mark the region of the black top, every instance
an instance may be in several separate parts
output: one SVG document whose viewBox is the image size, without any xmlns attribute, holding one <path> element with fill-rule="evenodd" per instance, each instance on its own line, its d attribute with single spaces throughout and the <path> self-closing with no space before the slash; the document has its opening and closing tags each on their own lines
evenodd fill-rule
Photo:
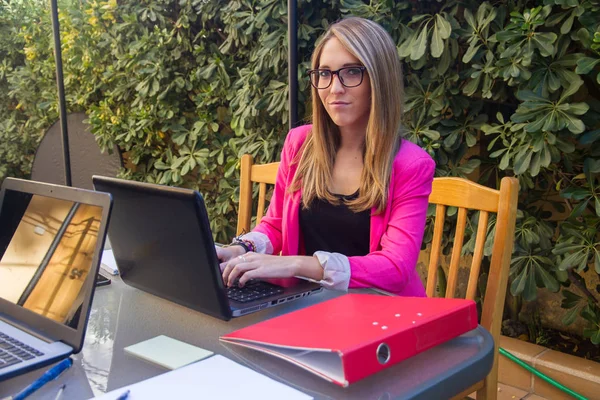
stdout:
<svg viewBox="0 0 600 400">
<path fill-rule="evenodd" d="M 307 210 L 300 206 L 299 219 L 306 254 L 311 255 L 316 251 L 338 252 L 347 256 L 363 256 L 369 253 L 370 235 L 370 215 L 371 209 L 356 213 L 350 210 L 344 201 L 355 199 L 358 195 L 358 191 L 351 195 L 347 196 L 335 194 L 341 201 L 339 205 L 334 205 L 324 200 L 316 198 Z"/>
</svg>

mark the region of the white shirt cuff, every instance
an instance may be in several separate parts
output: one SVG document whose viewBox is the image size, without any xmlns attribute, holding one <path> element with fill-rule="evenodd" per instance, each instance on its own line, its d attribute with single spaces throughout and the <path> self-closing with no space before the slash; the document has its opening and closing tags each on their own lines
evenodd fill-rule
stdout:
<svg viewBox="0 0 600 400">
<path fill-rule="evenodd" d="M 240 236 L 240 239 L 248 240 L 253 242 L 256 247 L 256 252 L 263 254 L 273 254 L 273 248 L 272 244 L 269 239 L 268 236 L 260 232 L 250 232 Z"/>
<path fill-rule="evenodd" d="M 348 257 L 339 253 L 333 253 L 322 251 L 318 251 L 313 254 L 319 261 L 324 271 L 324 278 L 320 281 L 314 281 L 331 290 L 348 291 L 351 274 L 350 265 Z"/>
</svg>

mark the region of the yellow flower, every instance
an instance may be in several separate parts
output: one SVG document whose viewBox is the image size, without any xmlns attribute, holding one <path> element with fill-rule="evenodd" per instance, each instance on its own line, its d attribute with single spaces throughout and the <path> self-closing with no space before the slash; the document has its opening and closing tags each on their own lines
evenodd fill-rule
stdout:
<svg viewBox="0 0 600 400">
<path fill-rule="evenodd" d="M 27 60 L 31 61 L 35 59 L 37 55 L 35 51 L 35 47 L 25 47 L 24 49 L 25 55 Z"/>
</svg>

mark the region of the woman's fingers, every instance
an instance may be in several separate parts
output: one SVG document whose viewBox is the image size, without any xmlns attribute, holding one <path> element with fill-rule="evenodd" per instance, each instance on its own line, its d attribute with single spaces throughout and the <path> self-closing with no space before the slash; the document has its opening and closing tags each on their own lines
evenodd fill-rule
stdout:
<svg viewBox="0 0 600 400">
<path fill-rule="evenodd" d="M 215 247 L 215 248 L 217 256 L 218 259 L 223 262 L 227 261 L 226 256 L 226 250 L 220 247 L 216 246 Z"/>
<path fill-rule="evenodd" d="M 240 281 L 240 285 L 247 281 L 247 279 L 243 280 L 241 279 L 251 270 L 257 268 L 257 265 L 251 262 L 247 262 L 241 261 L 243 262 L 238 263 L 231 269 L 227 279 L 228 286 L 233 286 L 238 278 Z"/>
<path fill-rule="evenodd" d="M 245 271 L 241 277 L 239 277 L 239 285 L 242 287 L 250 280 L 255 278 L 255 275 L 257 275 L 257 269 L 251 269 L 246 271 Z"/>
<path fill-rule="evenodd" d="M 241 271 L 240 266 L 246 265 L 251 261 L 248 259 L 251 255 L 251 253 L 232 258 L 226 265 L 225 268 L 221 267 L 223 274 L 222 273 L 223 281 L 226 286 L 232 286 L 239 275 Z"/>
</svg>

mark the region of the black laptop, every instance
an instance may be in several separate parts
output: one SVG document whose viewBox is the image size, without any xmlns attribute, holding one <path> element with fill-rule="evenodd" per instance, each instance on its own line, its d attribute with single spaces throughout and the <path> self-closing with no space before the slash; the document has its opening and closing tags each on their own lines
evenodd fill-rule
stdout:
<svg viewBox="0 0 600 400">
<path fill-rule="evenodd" d="M 98 270 L 111 208 L 111 198 L 109 194 L 31 181 L 5 178 L 0 193 L 0 381 L 55 362 L 81 350 L 83 343 Z"/>
<path fill-rule="evenodd" d="M 226 320 L 307 296 L 322 291 L 320 285 L 305 280 L 292 287 L 285 288 L 261 281 L 251 281 L 242 288 L 226 288 L 223 281 L 203 197 L 197 191 L 99 176 L 93 176 L 93 183 L 96 190 L 111 193 L 114 203 L 110 228 L 108 234 L 122 280 L 129 285 L 209 315 Z"/>
</svg>

